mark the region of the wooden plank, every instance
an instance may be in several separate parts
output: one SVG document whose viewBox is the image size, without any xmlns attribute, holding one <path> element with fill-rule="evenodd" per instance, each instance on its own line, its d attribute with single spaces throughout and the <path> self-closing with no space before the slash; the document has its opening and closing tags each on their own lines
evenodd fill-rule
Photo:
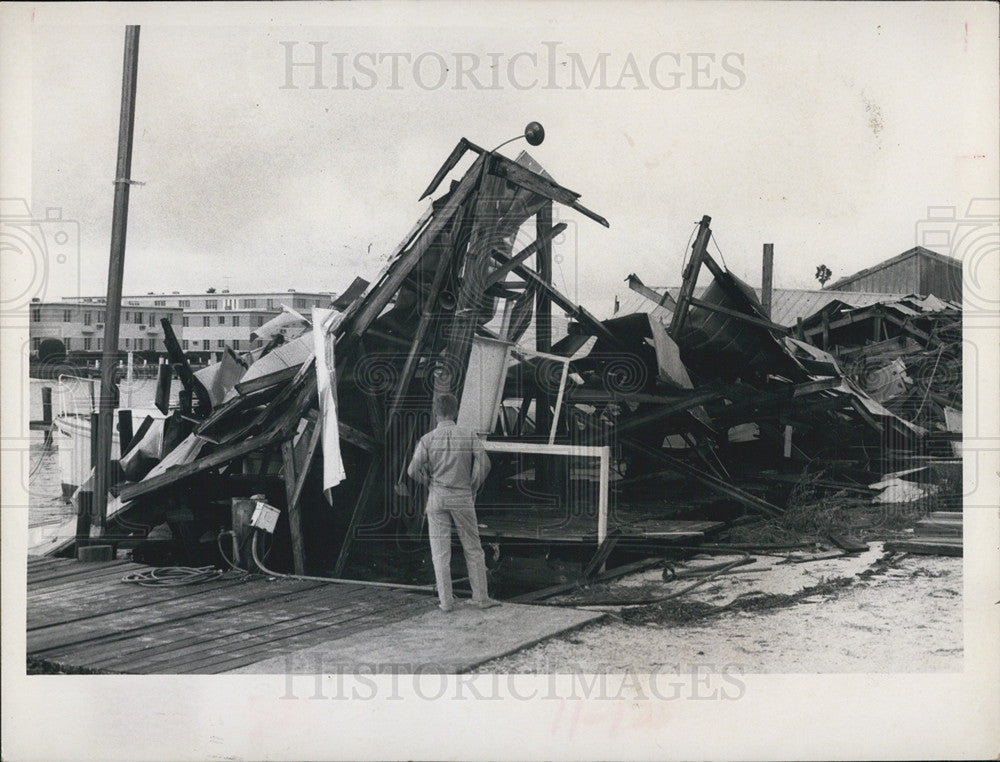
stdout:
<svg viewBox="0 0 1000 762">
<path fill-rule="evenodd" d="M 628 275 L 627 280 L 630 289 L 640 294 L 660 306 L 670 310 L 675 310 L 677 303 L 665 288 L 663 295 L 657 292 L 643 283 L 635 273 Z"/>
<path fill-rule="evenodd" d="M 936 537 L 925 537 L 915 538 L 911 540 L 887 542 L 884 546 L 886 550 L 894 552 L 932 555 L 963 556 L 963 545 L 960 538 L 941 536 Z"/>
<path fill-rule="evenodd" d="M 131 671 L 140 666 L 153 667 L 158 664 L 166 664 L 228 648 L 232 637 L 244 634 L 267 641 L 282 623 L 317 615 L 330 616 L 357 600 L 356 590 L 336 590 L 337 585 L 327 585 L 321 588 L 300 591 L 262 604 L 253 604 L 221 614 L 209 611 L 177 623 L 168 622 L 146 631 L 129 634 L 126 638 L 111 638 L 58 652 L 50 652 L 46 657 L 55 660 L 85 659 L 87 664 L 97 668 Z"/>
<path fill-rule="evenodd" d="M 283 606 L 272 606 L 267 609 L 250 608 L 240 613 L 240 619 L 227 628 L 197 635 L 184 645 L 154 654 L 139 654 L 120 665 L 120 669 L 142 673 L 167 672 L 178 674 L 206 671 L 211 672 L 225 671 L 233 661 L 259 661 L 272 655 L 331 639 L 338 627 L 359 624 L 374 629 L 387 614 L 410 603 L 405 594 L 392 591 L 378 591 L 368 588 L 361 594 L 345 598 L 342 605 L 337 606 L 335 600 L 319 597 L 315 600 L 295 601 Z M 165 633 L 159 636 L 169 644 L 177 635 Z M 420 605 L 427 608 L 430 599 L 420 598 Z M 213 625 L 208 621 L 201 621 L 201 625 Z"/>
<path fill-rule="evenodd" d="M 579 194 L 569 190 L 533 172 L 511 160 L 499 154 L 490 154 L 490 161 L 489 170 L 492 175 L 503 178 L 533 193 L 569 207 L 597 222 L 605 227 L 610 227 L 606 219 L 578 203 Z"/>
<path fill-rule="evenodd" d="M 56 626 L 34 630 L 28 633 L 28 653 L 34 653 L 86 642 L 111 634 L 145 629 L 170 621 L 176 621 L 203 613 L 208 605 L 215 612 L 239 608 L 248 603 L 289 594 L 302 589 L 315 587 L 322 583 L 292 580 L 275 580 L 264 586 L 250 585 L 227 587 L 217 590 L 215 596 L 198 596 L 170 600 L 163 603 L 153 602 L 147 605 L 133 608 L 126 611 L 107 614 L 62 626 Z M 145 588 L 136 587 L 138 597 Z"/>
<path fill-rule="evenodd" d="M 186 598 L 209 593 L 224 587 L 244 584 L 244 580 L 234 577 L 222 578 L 204 586 L 162 587 L 145 587 L 143 597 L 138 597 L 132 584 L 121 583 L 114 589 L 105 584 L 91 584 L 81 588 L 73 588 L 60 592 L 49 598 L 31 594 L 28 600 L 27 613 L 27 630 L 33 630 L 93 618 L 100 615 L 124 611 L 179 598 Z"/>
<path fill-rule="evenodd" d="M 371 617 L 359 616 L 331 626 L 319 626 L 300 633 L 293 633 L 278 639 L 253 642 L 249 647 L 227 653 L 222 659 L 215 657 L 204 658 L 195 663 L 185 663 L 177 671 L 182 674 L 218 674 L 230 671 L 305 648 L 327 642 L 340 640 L 353 635 L 375 631 L 392 623 L 407 619 L 420 611 L 424 611 L 431 606 L 426 599 L 389 606 L 381 611 L 376 621 Z"/>
<path fill-rule="evenodd" d="M 105 562 L 87 563 L 71 560 L 71 565 L 43 570 L 29 574 L 27 581 L 29 586 L 61 578 L 84 578 L 98 574 L 105 573 L 110 569 L 116 570 L 132 562 L 122 559 Z"/>
</svg>

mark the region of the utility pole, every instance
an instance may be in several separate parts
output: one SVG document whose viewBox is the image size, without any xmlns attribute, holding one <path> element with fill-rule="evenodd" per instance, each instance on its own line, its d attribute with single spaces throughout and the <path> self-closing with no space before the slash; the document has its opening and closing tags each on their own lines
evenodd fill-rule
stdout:
<svg viewBox="0 0 1000 762">
<path fill-rule="evenodd" d="M 117 165 L 114 183 L 115 189 L 106 304 L 106 316 L 101 369 L 101 388 L 96 436 L 97 440 L 94 486 L 94 513 L 101 535 L 105 532 L 107 516 L 107 496 L 110 485 L 110 464 L 114 411 L 117 401 L 117 390 L 115 384 L 125 247 L 126 239 L 132 153 L 140 26 L 126 26 L 124 53 L 122 95 L 118 142 Z"/>
</svg>

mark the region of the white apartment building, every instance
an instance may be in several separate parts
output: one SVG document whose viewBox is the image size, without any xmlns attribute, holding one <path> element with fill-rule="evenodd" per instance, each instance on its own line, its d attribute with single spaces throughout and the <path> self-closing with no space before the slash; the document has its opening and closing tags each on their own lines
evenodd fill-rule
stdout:
<svg viewBox="0 0 1000 762">
<path fill-rule="evenodd" d="M 37 356 L 40 343 L 44 338 L 53 338 L 61 340 L 68 354 L 81 357 L 102 352 L 106 313 L 102 303 L 76 300 L 66 300 L 58 302 L 31 302 L 29 314 L 29 334 L 32 353 Z M 122 309 L 119 327 L 119 351 L 138 353 L 150 360 L 164 353 L 163 332 L 160 320 L 167 317 L 179 341 L 183 341 L 183 310 L 178 307 L 159 306 L 154 309 L 128 307 Z"/>
<path fill-rule="evenodd" d="M 332 292 L 299 292 L 295 290 L 245 293 L 234 293 L 224 290 L 210 293 L 148 293 L 144 295 L 127 295 L 122 298 L 123 323 L 125 312 L 141 313 L 180 310 L 180 317 L 173 327 L 179 341 L 192 362 L 196 364 L 220 360 L 227 345 L 235 351 L 244 351 L 261 346 L 261 340 L 250 341 L 249 336 L 254 330 L 281 312 L 284 306 L 303 313 L 308 318 L 313 306 L 329 307 L 336 295 Z M 71 301 L 93 305 L 104 305 L 105 297 L 86 297 L 81 300 Z M 161 343 L 158 348 L 162 352 L 163 348 Z"/>
</svg>

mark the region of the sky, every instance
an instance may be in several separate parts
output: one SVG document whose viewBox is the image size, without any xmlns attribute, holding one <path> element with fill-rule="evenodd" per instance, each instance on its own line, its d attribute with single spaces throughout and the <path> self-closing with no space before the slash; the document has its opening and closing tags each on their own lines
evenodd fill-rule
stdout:
<svg viewBox="0 0 1000 762">
<path fill-rule="evenodd" d="M 555 285 L 603 317 L 631 272 L 650 285 L 677 285 L 693 226 L 710 214 L 717 255 L 738 277 L 759 285 L 762 243 L 774 243 L 776 287 L 816 288 L 815 267 L 825 263 L 838 279 L 916 246 L 930 207 L 952 207 L 961 219 L 971 199 L 999 196 L 995 15 L 990 4 L 718 4 L 696 4 L 362 5 L 146 8 L 39 6 L 31 23 L 30 202 L 35 219 L 58 207 L 74 253 L 49 267 L 41 298 L 105 293 L 120 99 L 124 23 L 141 23 L 132 180 L 126 255 L 125 293 L 271 290 L 341 291 L 359 274 L 371 277 L 425 209 L 418 196 L 461 136 L 489 149 L 520 132 L 533 119 L 544 124 L 547 139 L 537 148 L 518 141 L 500 150 L 511 158 L 524 148 L 561 184 L 581 194 L 580 202 L 610 220 L 608 230 L 569 209 L 556 212 L 570 227 L 556 245 Z"/>
</svg>

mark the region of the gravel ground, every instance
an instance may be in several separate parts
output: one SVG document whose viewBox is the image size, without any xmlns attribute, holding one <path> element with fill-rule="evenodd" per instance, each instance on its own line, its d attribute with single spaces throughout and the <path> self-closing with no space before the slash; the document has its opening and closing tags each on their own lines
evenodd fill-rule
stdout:
<svg viewBox="0 0 1000 762">
<path fill-rule="evenodd" d="M 544 642 L 532 648 L 482 665 L 479 672 L 546 672 L 576 670 L 587 672 L 685 672 L 695 667 L 735 665 L 742 673 L 960 672 L 963 664 L 962 595 L 962 558 L 929 556 L 886 556 L 880 543 L 871 543 L 868 553 L 805 563 L 780 564 L 781 559 L 759 556 L 747 573 L 723 575 L 684 596 L 665 603 L 638 607 L 601 607 L 614 615 L 610 619 Z M 663 582 L 661 569 L 630 576 L 589 593 L 635 600 L 656 591 L 661 596 L 692 584 L 690 579 Z M 691 559 L 690 565 L 716 564 L 725 559 L 716 556 Z"/>
</svg>

